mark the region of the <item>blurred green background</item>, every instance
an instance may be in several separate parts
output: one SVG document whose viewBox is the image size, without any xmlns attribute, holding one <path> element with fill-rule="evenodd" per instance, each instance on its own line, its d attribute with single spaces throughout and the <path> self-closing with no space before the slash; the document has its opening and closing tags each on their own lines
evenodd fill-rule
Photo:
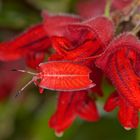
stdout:
<svg viewBox="0 0 140 140">
<path fill-rule="evenodd" d="M 48 127 L 48 120 L 55 110 L 57 98 L 57 94 L 54 92 L 47 91 L 46 89 L 44 94 L 40 95 L 37 88 L 33 85 L 28 87 L 24 93 L 24 96 L 19 96 L 21 97 L 15 99 L 13 96 L 18 89 L 32 77 L 26 75 L 22 75 L 22 77 L 17 86 L 14 90 L 11 97 L 6 100 L 0 102 L 0 140 L 58 140 L 56 139 L 63 140 L 140 140 L 140 134 L 139 129 L 135 130 L 127 131 L 122 128 L 117 119 L 117 112 L 115 111 L 111 113 L 105 113 L 102 108 L 103 104 L 105 101 L 109 93 L 111 92 L 112 88 L 106 83 L 103 87 L 106 93 L 104 98 L 97 101 L 99 112 L 100 110 L 101 118 L 97 123 L 89 123 L 79 119 L 77 119 L 71 127 L 65 132 L 63 137 L 59 138 L 56 137 L 53 130 Z M 18 34 L 31 25 L 39 22 L 42 20 L 40 14 L 41 14 L 41 10 L 45 9 L 49 11 L 54 13 L 61 12 L 66 12 L 73 13 L 75 10 L 75 6 L 76 0 L 0 0 L 0 40 L 7 40 Z"/>
</svg>

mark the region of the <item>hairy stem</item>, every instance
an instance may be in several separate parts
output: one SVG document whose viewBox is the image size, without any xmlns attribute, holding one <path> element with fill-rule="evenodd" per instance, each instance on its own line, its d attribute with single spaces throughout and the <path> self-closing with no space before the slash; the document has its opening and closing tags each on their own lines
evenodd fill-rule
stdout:
<svg viewBox="0 0 140 140">
<path fill-rule="evenodd" d="M 106 3 L 104 15 L 107 17 L 110 17 L 110 11 L 112 0 L 106 0 Z"/>
</svg>

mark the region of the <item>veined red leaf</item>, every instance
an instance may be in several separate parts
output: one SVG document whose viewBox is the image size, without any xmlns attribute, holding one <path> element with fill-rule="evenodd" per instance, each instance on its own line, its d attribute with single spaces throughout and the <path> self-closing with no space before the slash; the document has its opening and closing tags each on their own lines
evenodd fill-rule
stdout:
<svg viewBox="0 0 140 140">
<path fill-rule="evenodd" d="M 64 91 L 73 91 L 85 89 L 90 88 L 96 85 L 89 79 L 89 75 L 91 71 L 90 70 L 88 67 L 73 63 L 60 61 L 55 61 L 53 62 L 49 62 L 40 64 L 39 67 L 40 69 L 40 73 L 36 76 L 38 77 L 36 78 L 41 80 L 38 86 L 44 88 L 53 90 Z"/>
</svg>

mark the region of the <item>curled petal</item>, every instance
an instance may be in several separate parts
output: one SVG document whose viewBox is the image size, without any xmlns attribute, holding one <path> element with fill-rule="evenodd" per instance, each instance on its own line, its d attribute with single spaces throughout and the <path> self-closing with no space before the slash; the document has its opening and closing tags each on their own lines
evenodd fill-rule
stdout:
<svg viewBox="0 0 140 140">
<path fill-rule="evenodd" d="M 42 16 L 43 14 L 44 22 L 44 26 L 48 35 L 51 36 L 64 36 L 66 31 L 66 26 L 71 23 L 75 23 L 76 21 L 76 23 L 81 21 L 81 18 L 77 16 L 73 15 L 65 14 L 59 14 L 55 15 L 51 14 L 53 15 L 47 13 L 46 11 L 43 11 Z"/>
<path fill-rule="evenodd" d="M 62 132 L 70 126 L 74 120 L 76 116 L 74 108 L 75 108 L 75 103 L 74 105 L 75 100 L 74 99 L 75 93 L 69 92 L 61 92 L 59 96 L 58 101 L 57 109 L 53 116 L 51 118 L 49 122 L 49 126 L 54 129 L 57 133 L 61 133 Z"/>
<path fill-rule="evenodd" d="M 119 97 L 117 96 L 119 96 L 117 92 L 115 92 L 111 94 L 109 98 L 108 98 L 104 107 L 105 111 L 109 112 L 115 109 L 119 104 Z"/>
<path fill-rule="evenodd" d="M 39 52 L 46 51 L 50 45 L 50 41 L 46 33 L 42 24 L 38 24 L 40 25 L 37 25 L 28 29 L 28 30 L 21 35 L 10 41 L 5 42 L 1 43 L 0 44 L 0 60 L 5 61 L 9 61 L 19 59 L 24 57 L 32 52 L 37 53 L 35 52 Z"/>
<path fill-rule="evenodd" d="M 89 25 L 99 37 L 102 43 L 106 45 L 107 45 L 112 38 L 114 34 L 114 26 L 112 21 L 105 17 L 101 16 L 94 18 L 89 19 L 91 20 L 84 21 L 84 23 L 82 24 Z"/>
<path fill-rule="evenodd" d="M 26 56 L 26 64 L 30 67 L 34 69 L 35 69 L 40 65 L 38 64 L 42 63 L 45 57 L 45 54 L 43 53 L 35 53 L 37 54 L 33 53 L 30 53 L 30 54 Z"/>
<path fill-rule="evenodd" d="M 73 46 L 75 46 L 75 47 L 80 45 L 84 43 L 85 41 L 89 40 L 93 40 L 97 38 L 98 38 L 98 36 L 95 31 L 91 29 L 88 25 L 82 24 L 82 22 L 80 23 L 73 24 L 75 23 L 71 24 L 70 23 L 67 27 L 67 32 L 66 37 L 71 41 Z"/>
<path fill-rule="evenodd" d="M 69 34 L 67 35 L 69 39 L 73 41 L 74 42 L 73 44 L 77 43 L 77 41 L 81 41 L 78 43 L 80 43 L 86 40 L 90 40 L 99 39 L 101 44 L 104 46 L 105 45 L 107 45 L 112 38 L 114 33 L 114 26 L 112 21 L 105 17 L 101 16 L 100 17 L 92 18 L 91 18 L 88 20 L 86 20 L 80 23 L 70 24 L 68 27 Z"/>
<path fill-rule="evenodd" d="M 137 53 L 140 53 L 140 41 L 135 37 L 137 36 L 135 36 L 130 33 L 124 33 L 118 36 L 119 37 L 114 38 L 112 42 L 110 43 L 105 51 L 106 52 L 102 55 L 103 56 L 99 58 L 96 63 L 98 68 L 104 69 L 106 68 L 108 63 L 110 59 L 110 56 L 115 53 L 119 50 L 123 48 L 132 49 L 135 51 L 137 51 Z"/>
<path fill-rule="evenodd" d="M 98 38 L 93 38 L 95 39 L 91 40 L 93 39 L 85 41 L 82 45 L 78 46 L 77 47 L 72 49 L 72 48 L 68 46 L 71 46 L 69 42 L 65 42 L 67 41 L 65 38 L 61 37 L 53 37 L 53 46 L 57 52 L 58 53 L 53 55 L 48 59 L 51 60 L 70 60 L 82 62 L 86 59 L 85 58 L 95 55 L 97 55 L 101 53 L 103 49 L 102 44 Z"/>
<path fill-rule="evenodd" d="M 128 128 L 132 129 L 130 128 L 137 128 L 138 126 L 139 119 L 138 116 L 138 110 L 132 106 L 128 103 L 125 102 L 125 100 L 121 99 L 120 104 L 119 114 L 118 115 L 120 122 L 124 127 L 124 128 L 128 129 Z"/>
<path fill-rule="evenodd" d="M 68 50 L 69 51 L 70 50 L 72 45 L 71 46 L 70 40 L 69 42 L 66 38 L 62 37 L 54 36 L 52 38 L 51 36 L 52 44 L 53 48 L 55 49 L 58 54 L 58 55 L 65 56 Z"/>
<path fill-rule="evenodd" d="M 99 119 L 99 115 L 97 110 L 95 102 L 89 97 L 87 92 L 85 91 L 82 91 L 74 93 L 77 94 L 74 96 L 77 96 L 77 102 L 75 104 L 75 108 L 76 112 L 80 117 L 80 118 L 84 119 L 88 121 L 97 121 Z"/>
<path fill-rule="evenodd" d="M 115 107 L 119 107 L 118 118 L 123 127 L 128 130 L 132 128 L 136 128 L 138 125 L 138 109 L 133 106 L 124 98 L 116 92 L 113 92 L 108 99 L 104 107 L 105 110 L 109 112 L 113 110 Z"/>
</svg>

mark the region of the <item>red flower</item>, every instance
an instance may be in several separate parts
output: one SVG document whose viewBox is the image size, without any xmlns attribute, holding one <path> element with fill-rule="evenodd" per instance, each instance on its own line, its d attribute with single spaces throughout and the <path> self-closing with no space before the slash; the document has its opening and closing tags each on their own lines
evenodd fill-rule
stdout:
<svg viewBox="0 0 140 140">
<path fill-rule="evenodd" d="M 102 56 L 97 61 L 97 66 L 103 70 L 108 76 L 117 89 L 119 94 L 120 94 L 131 104 L 137 108 L 139 108 L 140 106 L 140 95 L 139 93 L 140 89 L 139 82 L 139 75 L 137 75 L 137 72 L 135 68 L 136 67 L 137 57 L 138 56 L 140 51 L 139 46 L 140 48 L 140 43 L 135 36 L 132 35 L 128 33 L 127 33 L 120 36 L 112 42 L 108 47 L 108 48 Z"/>
<path fill-rule="evenodd" d="M 113 23 L 107 18 L 102 16 L 85 20 L 78 16 L 70 15 L 53 15 L 43 12 L 43 22 L 30 28 L 20 36 L 10 41 L 0 43 L 0 61 L 11 61 L 25 58 L 27 65 L 38 70 L 38 73 L 26 72 L 34 75 L 33 79 L 24 87 L 33 82 L 40 88 L 40 93 L 43 93 L 43 89 L 47 89 L 59 91 L 59 96 L 57 110 L 51 118 L 49 122 L 50 127 L 54 129 L 57 133 L 61 133 L 70 126 L 77 116 L 88 121 L 96 121 L 99 119 L 99 115 L 95 105 L 94 92 L 101 96 L 104 94 L 101 88 L 103 73 L 110 79 L 116 90 L 109 98 L 104 108 L 107 111 L 112 111 L 115 107 L 119 106 L 119 119 L 121 123 L 126 129 L 135 128 L 138 124 L 138 111 L 140 108 L 140 84 L 139 86 L 140 78 L 139 70 L 140 66 L 139 62 L 140 58 L 140 43 L 135 36 L 128 33 L 123 34 L 116 38 L 111 42 L 114 32 Z M 1 97 L 7 93 L 10 93 L 15 85 L 16 81 L 9 83 L 7 76 L 3 71 L 3 66 L 1 70 L 5 79 L 6 79 L 0 87 L 2 91 Z M 105 5 L 105 1 L 102 1 L 98 8 L 96 0 L 95 1 L 95 5 L 92 5 L 84 6 L 85 10 L 88 6 L 88 13 L 96 15 L 103 13 Z M 124 1 L 117 1 L 113 0 L 111 8 L 115 7 L 115 9 L 122 9 L 132 2 L 132 0 Z M 48 62 L 43 63 L 46 53 L 50 54 Z M 55 51 L 52 55 L 50 53 L 49 48 L 52 47 Z M 96 5 L 96 13 L 94 13 L 94 9 L 92 7 Z M 87 16 L 82 8 L 82 15 Z M 89 13 L 90 7 L 92 8 L 93 13 Z M 22 69 L 18 71 L 25 72 Z M 20 92 L 24 89 L 23 87 Z"/>
<path fill-rule="evenodd" d="M 119 112 L 118 117 L 120 122 L 123 126 L 125 129 L 130 130 L 131 128 L 135 128 L 138 127 L 138 120 L 139 122 L 138 113 L 138 109 L 133 106 L 127 101 L 126 101 L 124 97 L 115 92 L 113 93 L 112 93 L 110 97 L 108 99 L 104 107 L 104 109 L 108 112 L 112 111 L 115 107 L 119 106 Z"/>
<path fill-rule="evenodd" d="M 57 134 L 61 133 L 72 124 L 73 121 L 75 120 L 76 116 L 80 116 L 79 117 L 88 121 L 97 121 L 99 119 L 99 115 L 95 104 L 93 100 L 88 96 L 88 92 L 86 91 L 81 91 L 79 92 L 63 92 L 59 93 L 59 97 L 58 102 L 57 109 L 53 116 L 51 118 L 49 122 L 50 127 L 54 129 L 55 130 Z"/>
<path fill-rule="evenodd" d="M 120 108 L 119 113 L 119 119 L 122 125 L 126 128 L 136 128 L 138 124 L 138 114 L 137 114 L 140 107 L 140 96 L 139 92 L 140 92 L 139 78 L 140 80 L 138 71 L 139 65 L 137 65 L 139 60 L 140 46 L 140 41 L 133 35 L 129 33 L 125 33 L 120 36 L 112 41 L 102 56 L 98 59 L 96 63 L 99 68 L 101 68 L 112 82 L 116 89 L 118 93 L 116 94 L 117 93 L 112 94 L 108 100 L 106 105 L 105 106 L 105 110 L 110 111 L 116 107 L 117 106 L 121 107 Z"/>
<path fill-rule="evenodd" d="M 30 61 L 34 61 L 33 68 L 34 66 L 34 64 L 38 64 L 38 62 L 42 61 L 43 57 L 39 57 L 39 61 L 38 58 L 38 54 L 47 52 L 50 45 L 50 41 L 46 33 L 42 24 L 40 24 L 33 27 L 32 27 L 25 32 L 21 35 L 10 41 L 5 42 L 1 43 L 0 44 L 0 60 L 3 61 L 10 61 L 17 60 L 22 58 L 26 58 L 27 62 L 31 67 L 32 65 Z M 31 59 L 34 54 L 34 59 L 35 60 Z"/>
<path fill-rule="evenodd" d="M 30 28 L 21 35 L 10 41 L 0 43 L 0 60 L 3 61 L 10 61 L 17 60 L 23 58 L 25 58 L 28 66 L 35 68 L 44 60 L 45 53 L 48 53 L 48 49 L 51 45 L 50 36 L 53 35 L 59 35 L 63 33 L 64 26 L 70 23 L 76 22 L 80 20 L 80 18 L 75 16 L 76 17 L 69 15 L 48 15 L 45 11 L 44 14 L 44 24 L 42 24 L 42 23 Z M 59 22 L 59 24 L 56 24 L 56 22 Z M 61 25 L 60 23 L 61 20 Z"/>
<path fill-rule="evenodd" d="M 56 51 L 56 53 L 52 55 L 49 59 L 49 60 L 54 61 L 58 60 L 73 61 L 73 62 L 88 66 L 92 71 L 91 75 L 90 73 L 90 78 L 96 83 L 96 87 L 89 89 L 93 92 L 96 93 L 101 96 L 103 93 L 100 87 L 101 86 L 102 78 L 102 73 L 97 67 L 96 68 L 92 59 L 84 59 L 91 56 L 95 56 L 100 54 L 106 47 L 106 46 L 111 39 L 113 35 L 113 25 L 111 21 L 104 17 L 99 17 L 97 18 L 88 20 L 80 23 L 70 24 L 68 26 L 66 32 L 63 32 L 63 36 L 61 37 L 54 36 L 50 39 L 52 39 L 53 47 Z M 59 93 L 59 100 L 56 113 L 51 117 L 50 123 L 50 127 L 54 128 L 57 133 L 61 133 L 62 132 L 71 125 L 77 115 L 84 119 L 88 120 L 89 121 L 95 121 L 99 119 L 99 116 L 97 112 L 95 104 L 92 100 L 88 95 L 88 91 L 78 91 L 80 92 L 63 93 Z M 109 30 L 109 32 L 106 31 Z"/>
</svg>

